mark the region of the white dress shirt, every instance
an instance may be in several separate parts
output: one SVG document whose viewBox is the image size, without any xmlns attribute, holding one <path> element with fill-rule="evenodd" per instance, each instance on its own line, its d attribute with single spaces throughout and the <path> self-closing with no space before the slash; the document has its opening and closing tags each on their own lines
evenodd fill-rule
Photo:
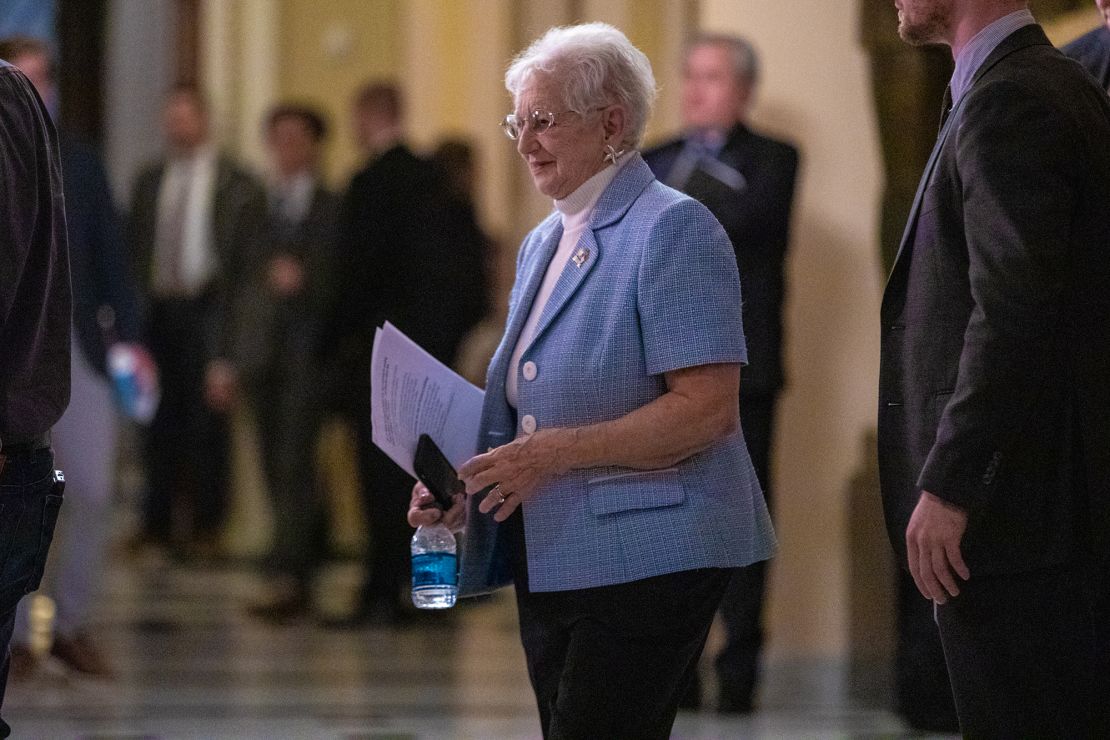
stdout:
<svg viewBox="0 0 1110 740">
<path fill-rule="evenodd" d="M 165 297 L 195 297 L 205 288 L 218 268 L 218 258 L 215 252 L 212 215 L 218 155 L 212 148 L 202 147 L 190 157 L 173 159 L 168 162 L 163 175 L 158 197 L 153 285 L 156 293 Z M 176 270 L 168 269 L 170 264 L 176 264 Z"/>
</svg>

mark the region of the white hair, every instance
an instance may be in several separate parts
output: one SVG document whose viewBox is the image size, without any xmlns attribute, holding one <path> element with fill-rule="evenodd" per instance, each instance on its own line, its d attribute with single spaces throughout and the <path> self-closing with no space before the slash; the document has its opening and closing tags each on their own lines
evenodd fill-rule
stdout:
<svg viewBox="0 0 1110 740">
<path fill-rule="evenodd" d="M 626 119 L 622 147 L 639 148 L 656 95 L 656 84 L 649 60 L 620 30 L 606 23 L 589 23 L 579 25 L 551 28 L 512 61 L 505 75 L 505 85 L 516 102 L 524 89 L 538 72 L 554 76 L 562 82 L 563 102 L 567 108 L 584 116 L 599 107 L 618 103 L 625 109 Z"/>
</svg>

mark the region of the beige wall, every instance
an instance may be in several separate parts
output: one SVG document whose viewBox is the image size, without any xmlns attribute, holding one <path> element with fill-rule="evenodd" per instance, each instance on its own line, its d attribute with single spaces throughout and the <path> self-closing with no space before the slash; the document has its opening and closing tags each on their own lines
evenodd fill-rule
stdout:
<svg viewBox="0 0 1110 740">
<path fill-rule="evenodd" d="M 753 116 L 756 126 L 798 143 L 803 155 L 788 276 L 787 351 L 790 385 L 783 402 L 776 463 L 776 517 L 781 549 L 774 566 L 770 627 L 773 654 L 839 654 L 847 647 L 847 484 L 861 457 L 861 435 L 874 424 L 878 352 L 878 312 L 881 286 L 876 241 L 880 171 L 864 55 L 857 45 L 855 3 L 818 0 L 702 0 L 701 24 L 707 29 L 737 32 L 750 37 L 761 53 L 766 74 Z"/>
<path fill-rule="evenodd" d="M 277 91 L 281 97 L 311 103 L 326 113 L 332 126 L 332 134 L 325 156 L 325 172 L 334 185 L 343 185 L 359 159 L 350 131 L 350 98 L 359 85 L 370 79 L 394 77 L 400 69 L 402 57 L 401 27 L 404 3 L 400 0 L 267 0 L 277 5 L 279 53 L 276 63 L 279 70 Z"/>
</svg>

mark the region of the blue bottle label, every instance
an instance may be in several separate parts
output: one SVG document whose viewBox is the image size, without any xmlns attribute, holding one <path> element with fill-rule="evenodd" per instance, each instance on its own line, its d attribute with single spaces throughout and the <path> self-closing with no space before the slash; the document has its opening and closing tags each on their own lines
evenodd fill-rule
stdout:
<svg viewBox="0 0 1110 740">
<path fill-rule="evenodd" d="M 426 587 L 449 586 L 457 586 L 458 582 L 457 565 L 457 556 L 452 553 L 433 553 L 416 554 L 412 558 L 412 586 L 414 590 Z"/>
</svg>

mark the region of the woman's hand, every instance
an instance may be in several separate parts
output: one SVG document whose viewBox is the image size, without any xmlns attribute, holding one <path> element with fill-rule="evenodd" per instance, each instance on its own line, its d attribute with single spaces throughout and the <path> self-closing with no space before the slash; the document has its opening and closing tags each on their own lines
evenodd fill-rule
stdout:
<svg viewBox="0 0 1110 740">
<path fill-rule="evenodd" d="M 561 455 L 572 445 L 574 430 L 568 429 L 550 429 L 537 432 L 472 458 L 459 469 L 459 477 L 466 485 L 467 494 L 475 493 L 491 485 L 497 484 L 479 504 L 479 512 L 486 513 L 498 509 L 493 518 L 500 523 L 506 519 L 547 480 L 570 469 L 569 460 Z"/>
<path fill-rule="evenodd" d="M 676 464 L 736 431 L 739 424 L 737 401 L 740 373 L 739 363 L 695 366 L 665 373 L 667 392 L 644 406 L 614 420 L 577 427 L 544 429 L 472 458 L 457 472 L 469 495 L 495 485 L 479 504 L 479 510 L 483 515 L 495 510 L 494 520 L 503 522 L 546 481 L 574 469 L 611 465 L 643 470 L 661 469 Z"/>
<path fill-rule="evenodd" d="M 457 533 L 465 527 L 466 519 L 466 497 L 462 494 L 454 494 L 452 507 L 446 512 L 437 506 L 434 497 L 423 484 L 418 481 L 414 486 L 407 515 L 408 523 L 414 528 L 424 525 L 433 525 L 437 523 L 442 523 L 453 533 Z"/>
</svg>

